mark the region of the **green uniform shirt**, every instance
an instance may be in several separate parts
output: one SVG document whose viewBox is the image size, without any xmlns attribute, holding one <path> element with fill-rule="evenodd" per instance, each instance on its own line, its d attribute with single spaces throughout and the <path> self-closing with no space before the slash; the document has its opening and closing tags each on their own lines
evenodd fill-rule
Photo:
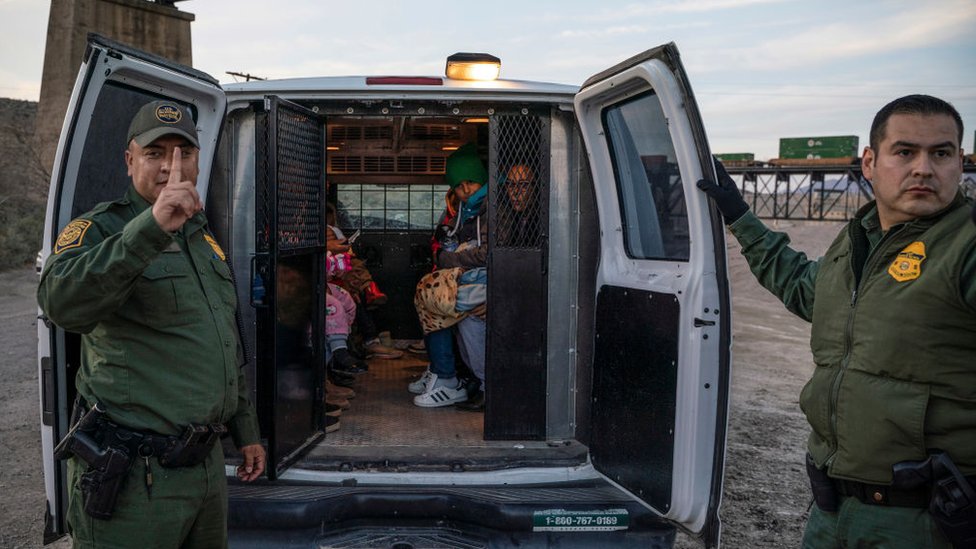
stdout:
<svg viewBox="0 0 976 549">
<path fill-rule="evenodd" d="M 812 428 L 808 449 L 818 465 L 827 465 L 831 476 L 871 483 L 890 483 L 892 464 L 905 460 L 922 460 L 930 449 L 945 449 L 964 473 L 976 473 L 976 300 L 976 230 L 968 219 L 969 208 L 960 195 L 943 212 L 892 227 L 883 234 L 874 204 L 865 207 L 832 244 L 823 258 L 814 262 L 788 247 L 789 237 L 769 230 L 750 213 L 731 226 L 755 275 L 764 286 L 780 298 L 792 312 L 812 322 L 811 343 L 816 370 L 800 395 L 800 404 Z"/>
<path fill-rule="evenodd" d="M 123 200 L 101 204 L 69 224 L 62 233 L 43 271 L 38 291 L 38 301 L 45 314 L 62 329 L 83 334 L 81 363 L 76 382 L 79 393 L 90 403 L 101 403 L 111 419 L 128 428 L 175 435 L 188 423 L 226 423 L 238 447 L 259 442 L 256 415 L 245 386 L 235 314 L 237 305 L 235 289 L 223 252 L 207 230 L 206 216 L 199 212 L 172 235 L 160 228 L 152 215 L 151 206 L 130 186 Z"/>
</svg>

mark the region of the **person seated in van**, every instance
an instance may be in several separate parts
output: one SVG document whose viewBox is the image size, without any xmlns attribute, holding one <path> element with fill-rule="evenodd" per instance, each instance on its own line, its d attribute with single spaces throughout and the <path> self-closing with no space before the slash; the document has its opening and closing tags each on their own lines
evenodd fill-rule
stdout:
<svg viewBox="0 0 976 549">
<path fill-rule="evenodd" d="M 409 385 L 410 392 L 415 393 L 414 404 L 421 407 L 439 407 L 467 401 L 468 392 L 463 382 L 458 379 L 453 352 L 454 326 L 458 327 L 458 342 L 462 357 L 480 381 L 484 381 L 485 323 L 471 312 L 484 303 L 486 277 L 488 229 L 487 208 L 488 175 L 472 142 L 461 147 L 447 159 L 445 180 L 461 203 L 453 227 L 447 231 L 441 231 L 441 245 L 435 257 L 436 270 L 423 278 L 418 285 L 414 300 L 425 335 L 425 342 L 431 365 L 421 379 Z"/>
<path fill-rule="evenodd" d="M 354 295 L 362 295 L 367 308 L 371 309 L 384 305 L 388 300 L 388 296 L 379 289 L 367 267 L 364 261 L 357 257 L 351 249 L 351 245 L 337 223 L 338 216 L 336 206 L 331 203 L 327 203 L 327 222 L 328 228 L 327 239 L 333 239 L 345 246 L 345 252 L 352 255 L 352 266 L 351 270 L 343 274 L 341 279 L 344 286 Z"/>
<path fill-rule="evenodd" d="M 366 358 L 396 359 L 403 355 L 402 351 L 382 343 L 379 337 L 379 332 L 369 310 L 385 304 L 388 298 L 377 286 L 363 260 L 356 257 L 342 231 L 335 225 L 336 209 L 332 204 L 327 204 L 327 247 L 331 252 L 348 254 L 350 258 L 350 268 L 337 276 L 333 282 L 348 291 L 358 305 L 354 324 L 363 338 Z"/>
<path fill-rule="evenodd" d="M 456 241 L 452 237 L 448 237 L 448 233 L 452 231 L 452 223 L 455 219 L 459 208 L 459 201 L 453 189 L 449 188 L 445 194 L 445 206 L 436 225 L 430 241 L 431 257 L 435 258 L 442 245 L 446 242 L 453 242 L 456 246 Z M 426 347 L 423 340 L 419 340 L 408 345 L 407 350 L 417 354 L 426 354 Z M 432 267 L 435 271 L 437 267 L 435 263 Z M 419 388 L 417 392 L 421 392 Z"/>
<path fill-rule="evenodd" d="M 356 313 L 356 304 L 347 291 L 329 281 L 327 285 L 326 300 L 326 361 L 330 368 L 341 373 L 354 374 L 366 372 L 368 367 L 364 361 L 356 359 L 348 352 L 348 338 Z M 327 277 L 332 278 L 349 269 L 349 255 L 344 253 L 333 253 L 327 250 Z"/>
<path fill-rule="evenodd" d="M 500 183 L 505 192 L 501 194 L 499 221 L 500 227 L 496 227 L 498 240 L 502 245 L 515 246 L 532 246 L 539 237 L 541 230 L 541 215 L 538 203 L 538 186 L 534 169 L 526 164 L 516 164 L 511 166 Z"/>
</svg>

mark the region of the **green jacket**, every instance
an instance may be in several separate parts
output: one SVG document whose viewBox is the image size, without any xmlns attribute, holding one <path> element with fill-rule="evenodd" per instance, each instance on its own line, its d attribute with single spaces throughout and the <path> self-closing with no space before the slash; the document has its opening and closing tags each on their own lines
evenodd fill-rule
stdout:
<svg viewBox="0 0 976 549">
<path fill-rule="evenodd" d="M 130 186 L 123 200 L 101 204 L 70 223 L 61 234 L 45 266 L 38 290 L 38 301 L 45 314 L 62 329 L 82 334 L 81 364 L 75 381 L 79 392 L 88 402 L 103 404 L 110 418 L 126 427 L 173 435 L 189 423 L 225 423 L 238 447 L 259 442 L 258 424 L 240 366 L 241 352 L 235 315 L 237 304 L 235 289 L 224 254 L 207 230 L 206 218 L 199 212 L 173 235 L 161 229 L 153 218 L 150 205 Z"/>
<path fill-rule="evenodd" d="M 812 323 L 811 343 L 816 369 L 801 393 L 799 402 L 812 428 L 807 447 L 818 466 L 826 465 L 832 477 L 882 484 L 891 483 L 891 466 L 899 461 L 924 459 L 928 449 L 944 449 L 967 475 L 976 472 L 976 228 L 969 220 L 969 207 L 960 194 L 948 208 L 937 214 L 893 227 L 882 234 L 874 203 L 863 208 L 817 262 L 788 247 L 788 236 L 770 231 L 751 213 L 730 226 L 758 280 L 783 301 L 791 311 Z"/>
</svg>

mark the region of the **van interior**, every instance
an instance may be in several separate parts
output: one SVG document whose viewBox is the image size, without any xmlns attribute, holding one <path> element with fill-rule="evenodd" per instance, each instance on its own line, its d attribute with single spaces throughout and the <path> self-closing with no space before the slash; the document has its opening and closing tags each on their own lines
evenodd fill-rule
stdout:
<svg viewBox="0 0 976 549">
<path fill-rule="evenodd" d="M 575 466 L 587 461 L 587 449 L 576 427 L 572 366 L 568 355 L 551 360 L 548 346 L 550 125 L 573 120 L 550 106 L 463 105 L 464 113 L 456 106 L 398 103 L 398 113 L 387 113 L 389 105 L 362 115 L 360 103 L 303 102 L 300 106 L 283 101 L 273 116 L 250 107 L 231 112 L 225 125 L 225 137 L 214 174 L 231 174 L 226 180 L 215 176 L 208 193 L 208 216 L 218 221 L 213 231 L 232 244 L 236 272 L 251 272 L 252 285 L 239 284 L 243 306 L 245 340 L 254 342 L 257 368 L 254 374 L 263 432 L 274 430 L 280 446 L 274 453 L 309 470 L 463 471 L 548 466 Z M 432 270 L 431 238 L 446 206 L 445 161 L 451 153 L 466 143 L 474 143 L 488 172 L 489 262 L 486 350 L 485 413 L 415 406 L 406 385 L 420 377 L 427 367 L 427 356 L 406 349 L 424 337 L 413 302 L 417 281 Z M 402 358 L 368 360 L 368 372 L 357 375 L 350 408 L 342 412 L 339 430 L 311 440 L 306 427 L 320 412 L 301 403 L 309 390 L 321 391 L 324 359 L 320 341 L 303 335 L 306 326 L 315 326 L 322 307 L 322 248 L 294 249 L 291 244 L 312 238 L 306 206 L 297 205 L 304 197 L 317 201 L 321 192 L 336 211 L 336 224 L 345 236 L 360 233 L 353 247 L 388 301 L 368 311 L 378 331 L 388 331 Z M 273 322 L 254 299 L 255 270 L 268 292 L 275 277 L 276 311 Z M 262 172 L 277 170 L 277 206 L 260 202 L 273 193 L 261 188 Z M 324 163 L 323 182 L 308 174 L 308 162 Z M 253 250 L 259 266 L 242 261 L 238 249 Z M 558 360 L 564 378 L 551 386 L 551 369 Z M 261 144 L 262 129 L 274 126 L 280 133 Z M 278 167 L 264 168 L 261 158 L 275 155 Z M 269 152 L 275 145 L 292 147 L 297 153 Z M 276 221 L 278 239 L 261 232 Z M 261 219 L 262 212 L 277 211 L 277 220 Z M 263 255 L 274 255 L 274 265 L 261 263 Z M 356 328 L 349 340 L 363 346 Z M 463 361 L 457 356 L 458 373 L 465 375 Z M 253 161 L 239 156 L 254 149 Z"/>
</svg>

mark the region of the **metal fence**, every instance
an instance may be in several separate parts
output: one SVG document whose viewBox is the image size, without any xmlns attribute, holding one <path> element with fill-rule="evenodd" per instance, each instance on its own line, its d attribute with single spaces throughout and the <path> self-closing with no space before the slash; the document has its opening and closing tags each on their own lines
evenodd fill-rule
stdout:
<svg viewBox="0 0 976 549">
<path fill-rule="evenodd" d="M 858 209 L 874 197 L 870 182 L 863 178 L 859 164 L 847 166 L 789 167 L 783 166 L 761 167 L 728 167 L 727 169 L 748 203 L 757 216 L 765 219 L 850 220 Z M 976 199 L 976 166 L 968 165 L 964 167 L 962 188 L 965 195 Z"/>
</svg>

